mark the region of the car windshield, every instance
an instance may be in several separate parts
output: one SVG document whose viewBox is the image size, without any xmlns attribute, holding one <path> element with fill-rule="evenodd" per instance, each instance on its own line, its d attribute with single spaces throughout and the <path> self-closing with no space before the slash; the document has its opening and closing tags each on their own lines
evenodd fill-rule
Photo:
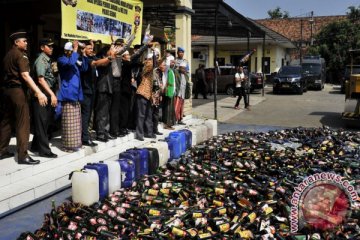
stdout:
<svg viewBox="0 0 360 240">
<path fill-rule="evenodd" d="M 297 75 L 301 74 L 301 67 L 284 67 L 280 69 L 278 73 L 278 74 L 285 75 Z"/>
<path fill-rule="evenodd" d="M 321 66 L 320 64 L 308 63 L 304 63 L 302 64 L 303 72 L 305 73 L 316 74 L 320 74 L 321 72 Z"/>
</svg>

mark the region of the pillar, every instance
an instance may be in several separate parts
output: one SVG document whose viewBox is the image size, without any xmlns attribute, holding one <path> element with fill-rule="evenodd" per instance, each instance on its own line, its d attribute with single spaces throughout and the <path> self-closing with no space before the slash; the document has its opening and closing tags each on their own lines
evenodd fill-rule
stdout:
<svg viewBox="0 0 360 240">
<path fill-rule="evenodd" d="M 188 61 L 190 69 L 191 67 L 191 61 L 192 57 L 191 55 L 192 51 L 191 50 L 191 15 L 195 13 L 192 9 L 192 0 L 180 0 L 178 7 L 176 11 L 175 21 L 176 33 L 175 31 L 176 39 L 176 48 L 180 46 L 185 49 L 184 58 Z M 192 111 L 192 98 L 185 101 L 184 112 L 185 115 L 191 115 Z M 192 83 L 191 76 L 191 69 L 189 71 L 190 75 L 190 80 Z"/>
</svg>

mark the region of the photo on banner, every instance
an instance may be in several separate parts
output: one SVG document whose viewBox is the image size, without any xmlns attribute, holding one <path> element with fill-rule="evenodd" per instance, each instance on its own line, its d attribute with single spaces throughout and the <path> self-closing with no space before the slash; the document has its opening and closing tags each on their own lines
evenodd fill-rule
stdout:
<svg viewBox="0 0 360 240">
<path fill-rule="evenodd" d="M 143 5 L 142 1 L 136 0 L 84 0 L 80 0 L 76 1 L 76 4 L 68 4 L 68 1 L 63 0 L 61 4 L 62 14 L 62 39 L 69 39 L 84 40 L 89 39 L 100 40 L 104 43 L 110 44 L 111 40 L 110 35 L 112 34 L 116 40 L 117 38 L 126 39 L 136 31 L 136 37 L 132 44 L 141 44 L 141 39 L 142 13 Z"/>
</svg>

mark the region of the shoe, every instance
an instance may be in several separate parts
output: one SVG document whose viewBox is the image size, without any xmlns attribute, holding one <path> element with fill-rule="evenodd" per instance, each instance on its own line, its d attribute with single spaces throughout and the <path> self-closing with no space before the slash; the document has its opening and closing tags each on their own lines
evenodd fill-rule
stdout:
<svg viewBox="0 0 360 240">
<path fill-rule="evenodd" d="M 180 125 L 186 125 L 184 122 L 180 121 L 177 123 Z"/>
<path fill-rule="evenodd" d="M 9 152 L 5 152 L 5 153 L 0 155 L 0 160 L 7 158 L 13 157 L 16 155 L 13 153 Z"/>
<path fill-rule="evenodd" d="M 108 138 L 106 136 L 102 135 L 99 136 L 98 137 L 97 135 L 96 140 L 103 142 L 108 142 Z"/>
<path fill-rule="evenodd" d="M 124 129 L 121 129 L 119 133 L 120 134 L 123 136 L 127 135 L 128 134 L 129 134 L 128 130 Z"/>
<path fill-rule="evenodd" d="M 94 141 L 89 140 L 87 141 L 82 141 L 82 145 L 87 146 L 94 147 L 98 145 L 99 144 L 92 142 Z"/>
<path fill-rule="evenodd" d="M 127 135 L 121 132 L 120 131 L 117 135 L 117 137 L 123 137 Z"/>
<path fill-rule="evenodd" d="M 247 110 L 250 111 L 250 107 L 248 106 L 244 108 Z"/>
<path fill-rule="evenodd" d="M 144 135 L 145 138 L 151 138 L 156 139 L 156 135 L 154 134 L 150 135 Z"/>
<path fill-rule="evenodd" d="M 39 164 L 40 162 L 39 160 L 35 160 L 33 159 L 29 156 L 26 157 L 26 158 L 22 160 L 18 160 L 18 164 L 34 165 Z"/>
<path fill-rule="evenodd" d="M 198 99 L 198 97 L 194 97 L 193 99 Z"/>
<path fill-rule="evenodd" d="M 236 106 L 233 108 L 238 110 L 241 109 L 237 106 Z"/>
<path fill-rule="evenodd" d="M 106 136 L 108 140 L 113 140 L 117 138 L 117 136 L 115 135 L 109 134 Z"/>
<path fill-rule="evenodd" d="M 209 99 L 206 97 L 202 98 L 205 99 Z"/>
<path fill-rule="evenodd" d="M 135 137 L 135 139 L 140 141 L 144 141 L 144 138 L 142 137 Z"/>
<path fill-rule="evenodd" d="M 59 155 L 52 153 L 54 152 L 49 152 L 51 153 L 39 153 L 40 158 L 41 157 L 50 158 L 57 158 L 58 156 Z"/>
<path fill-rule="evenodd" d="M 156 135 L 163 135 L 163 133 L 156 131 L 158 132 L 153 133 Z"/>
</svg>

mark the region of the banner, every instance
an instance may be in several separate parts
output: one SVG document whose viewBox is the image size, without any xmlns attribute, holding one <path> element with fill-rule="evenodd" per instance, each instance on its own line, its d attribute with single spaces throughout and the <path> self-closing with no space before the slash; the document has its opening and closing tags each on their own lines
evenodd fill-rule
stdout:
<svg viewBox="0 0 360 240">
<path fill-rule="evenodd" d="M 139 0 L 61 0 L 62 24 L 62 38 L 67 39 L 85 40 L 87 39 L 100 40 L 104 43 L 111 43 L 110 33 L 114 36 L 114 40 L 121 38 L 125 39 L 136 31 L 136 37 L 133 43 L 133 45 L 141 43 L 141 32 L 143 3 Z"/>
</svg>

